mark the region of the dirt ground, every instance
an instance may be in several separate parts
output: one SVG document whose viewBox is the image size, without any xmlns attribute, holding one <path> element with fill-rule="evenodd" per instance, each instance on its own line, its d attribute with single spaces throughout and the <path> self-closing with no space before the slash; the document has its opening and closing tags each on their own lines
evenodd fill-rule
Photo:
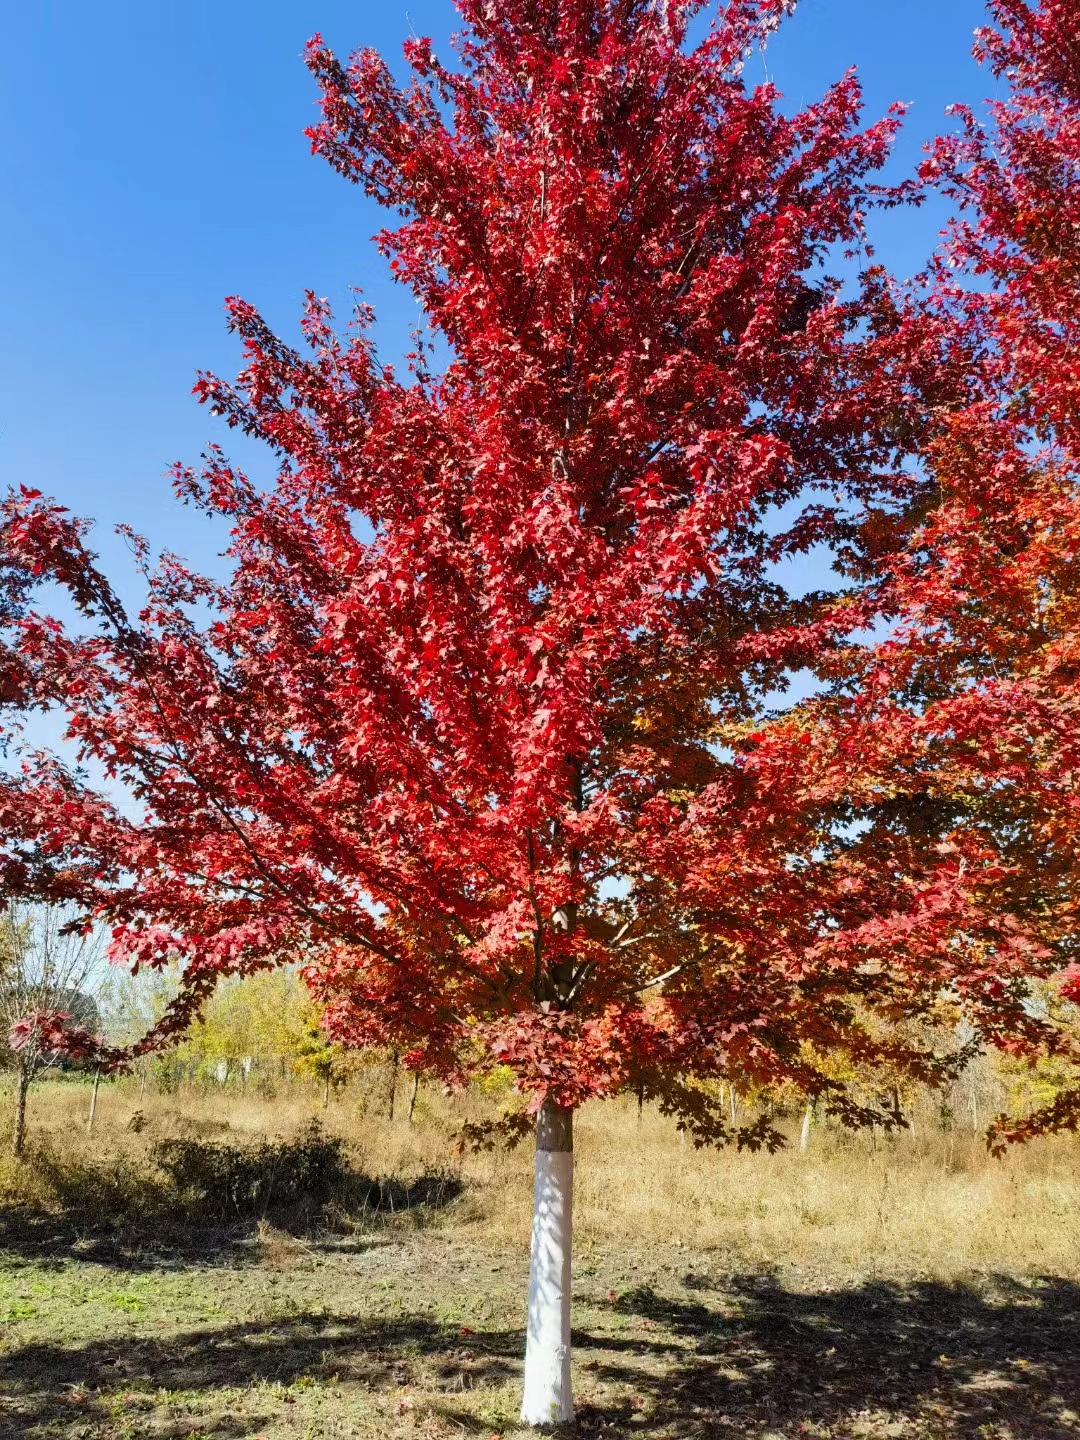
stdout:
<svg viewBox="0 0 1080 1440">
<path fill-rule="evenodd" d="M 118 1440 L 122 1437 L 300 1437 L 465 1436 L 516 1437 L 526 1266 L 524 1253 L 497 1251 L 451 1209 L 444 1219 L 420 1229 L 405 1220 L 358 1238 L 299 1239 L 267 1227 L 125 1237 L 9 1210 L 0 1229 L 0 1434 L 7 1440 Z M 832 1284 L 806 1271 L 730 1273 L 717 1255 L 638 1241 L 624 1249 L 588 1248 L 575 1268 L 575 1385 L 580 1415 L 569 1433 L 581 1436 L 706 1437 L 992 1437 L 1025 1440 L 1080 1434 L 1080 1285 L 1062 1279 L 976 1275 L 961 1283 L 860 1277 Z"/>
</svg>

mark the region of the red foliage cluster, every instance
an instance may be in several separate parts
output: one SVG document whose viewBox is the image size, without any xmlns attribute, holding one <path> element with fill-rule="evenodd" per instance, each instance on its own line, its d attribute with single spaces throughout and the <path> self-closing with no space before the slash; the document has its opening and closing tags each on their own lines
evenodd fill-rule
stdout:
<svg viewBox="0 0 1080 1440">
<path fill-rule="evenodd" d="M 76 1061 L 82 1061 L 96 1057 L 101 1049 L 100 1040 L 84 1028 L 70 1023 L 73 1016 L 60 1011 L 39 1009 L 24 1016 L 11 1027 L 7 1041 L 13 1051 L 32 1051 L 38 1055 Z"/>
</svg>

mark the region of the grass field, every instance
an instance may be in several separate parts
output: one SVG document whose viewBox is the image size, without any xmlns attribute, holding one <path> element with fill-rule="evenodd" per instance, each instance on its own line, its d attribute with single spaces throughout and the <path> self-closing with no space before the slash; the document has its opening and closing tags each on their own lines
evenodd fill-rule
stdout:
<svg viewBox="0 0 1080 1440">
<path fill-rule="evenodd" d="M 103 1086 L 94 1135 L 85 1135 L 86 1086 L 49 1084 L 32 1096 L 32 1159 L 0 1166 L 0 1434 L 5 1440 L 233 1437 L 517 1436 L 531 1158 L 527 1150 L 453 1159 L 447 1139 L 456 1119 L 440 1099 L 423 1103 L 417 1125 L 359 1116 L 347 1097 L 330 1105 L 325 1128 L 345 1140 L 348 1172 L 316 1210 L 302 1203 L 211 1217 L 150 1162 L 153 1146 L 170 1136 L 202 1151 L 301 1133 L 317 1106 L 305 1098 L 266 1102 L 224 1096 L 140 1099 L 135 1088 Z M 815 1132 L 809 1153 L 770 1157 L 696 1153 L 658 1116 L 616 1103 L 579 1116 L 575 1288 L 577 1436 L 718 1437 L 1065 1437 L 1080 1432 L 1080 1149 L 1071 1141 L 1049 1142 L 994 1163 L 970 1137 L 929 1130 L 885 1144 Z"/>
</svg>

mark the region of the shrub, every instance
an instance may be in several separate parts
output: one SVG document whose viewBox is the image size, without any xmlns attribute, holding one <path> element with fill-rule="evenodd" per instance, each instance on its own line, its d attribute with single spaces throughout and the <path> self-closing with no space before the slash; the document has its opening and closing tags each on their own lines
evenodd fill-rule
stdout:
<svg viewBox="0 0 1080 1440">
<path fill-rule="evenodd" d="M 251 1216 L 300 1205 L 312 1208 L 325 1204 L 335 1190 L 345 1182 L 348 1173 L 342 1140 L 325 1135 L 315 1121 L 293 1141 L 267 1140 L 255 1145 L 211 1143 L 185 1138 L 172 1138 L 158 1142 L 151 1151 L 152 1160 L 170 1179 L 186 1211 L 209 1220 Z"/>
</svg>

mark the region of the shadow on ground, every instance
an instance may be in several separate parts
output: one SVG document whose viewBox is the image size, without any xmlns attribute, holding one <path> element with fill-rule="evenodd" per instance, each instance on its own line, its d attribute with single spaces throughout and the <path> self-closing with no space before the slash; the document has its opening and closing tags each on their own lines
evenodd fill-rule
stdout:
<svg viewBox="0 0 1080 1440">
<path fill-rule="evenodd" d="M 644 1288 L 623 1296 L 611 1306 L 654 1325 L 656 1336 L 683 1342 L 680 1359 L 636 1367 L 606 1351 L 584 1359 L 601 1379 L 634 1388 L 630 1400 L 616 1407 L 583 1408 L 578 1431 L 695 1436 L 958 1436 L 1053 1440 L 1080 1435 L 1080 1353 L 1077 1346 L 1080 1286 L 1057 1278 L 1020 1281 L 996 1276 L 977 1286 L 928 1282 L 901 1285 L 876 1282 L 806 1294 L 790 1291 L 767 1277 L 742 1277 L 712 1291 L 710 1282 L 687 1275 L 682 1285 L 694 1297 L 673 1299 Z"/>
<path fill-rule="evenodd" d="M 978 1286 L 874 1283 L 806 1295 L 754 1276 L 714 1283 L 686 1275 L 678 1298 L 643 1288 L 589 1310 L 596 1323 L 574 1337 L 582 1406 L 572 1434 L 580 1436 L 719 1437 L 904 1437 L 1033 1440 L 1073 1440 L 1080 1432 L 1080 1363 L 1077 1346 L 1080 1286 L 1052 1278 L 1020 1282 L 995 1276 Z M 500 1385 L 518 1375 L 522 1341 L 519 1330 L 465 1331 L 419 1315 L 377 1320 L 303 1314 L 276 1322 L 238 1324 L 166 1336 L 97 1341 L 81 1346 L 29 1344 L 0 1358 L 0 1387 L 8 1436 L 79 1433 L 73 1409 L 92 1416 L 98 1393 L 127 1385 L 210 1393 L 308 1377 L 384 1392 L 405 1388 L 431 1410 L 470 1433 L 501 1433 L 460 1398 L 461 1392 Z M 252 1433 L 248 1430 L 213 1429 L 217 1435 Z"/>
<path fill-rule="evenodd" d="M 42 1432 L 54 1435 L 67 1418 L 73 1435 L 85 1433 L 78 1428 L 110 1414 L 108 1397 L 125 1387 L 135 1396 L 166 1390 L 212 1397 L 214 1391 L 236 1391 L 265 1382 L 287 1387 L 298 1380 L 359 1385 L 366 1390 L 399 1389 L 420 1378 L 437 1394 L 500 1383 L 514 1372 L 522 1338 L 515 1332 L 461 1335 L 459 1327 L 448 1327 L 423 1317 L 365 1321 L 307 1313 L 272 1323 L 260 1322 L 189 1331 L 167 1337 L 104 1339 L 77 1348 L 37 1342 L 9 1352 L 0 1359 L 0 1433 L 12 1439 Z M 261 1426 L 249 1416 L 242 1428 L 230 1430 L 228 1417 L 213 1421 L 205 1431 L 216 1436 L 249 1435 Z M 191 1435 L 191 1420 L 180 1417 L 178 1434 Z M 296 1399 L 279 1395 L 277 1407 Z"/>
<path fill-rule="evenodd" d="M 285 1233 L 305 1240 L 309 1249 L 366 1249 L 385 1243 L 397 1222 L 419 1227 L 433 1220 L 464 1191 L 463 1182 L 452 1174 L 436 1173 L 408 1179 L 373 1177 L 344 1169 L 338 1187 L 325 1198 L 334 1202 L 334 1214 L 327 1218 L 326 1207 L 305 1203 L 228 1206 L 209 1219 L 182 1203 L 169 1187 L 161 1184 L 142 1210 L 96 1195 L 92 1185 L 72 1204 L 52 1215 L 28 1204 L 0 1207 L 0 1254 L 10 1260 L 48 1266 L 78 1259 L 129 1272 L 182 1268 L 191 1264 L 241 1266 L 257 1253 L 253 1243 L 261 1220 Z"/>
</svg>

